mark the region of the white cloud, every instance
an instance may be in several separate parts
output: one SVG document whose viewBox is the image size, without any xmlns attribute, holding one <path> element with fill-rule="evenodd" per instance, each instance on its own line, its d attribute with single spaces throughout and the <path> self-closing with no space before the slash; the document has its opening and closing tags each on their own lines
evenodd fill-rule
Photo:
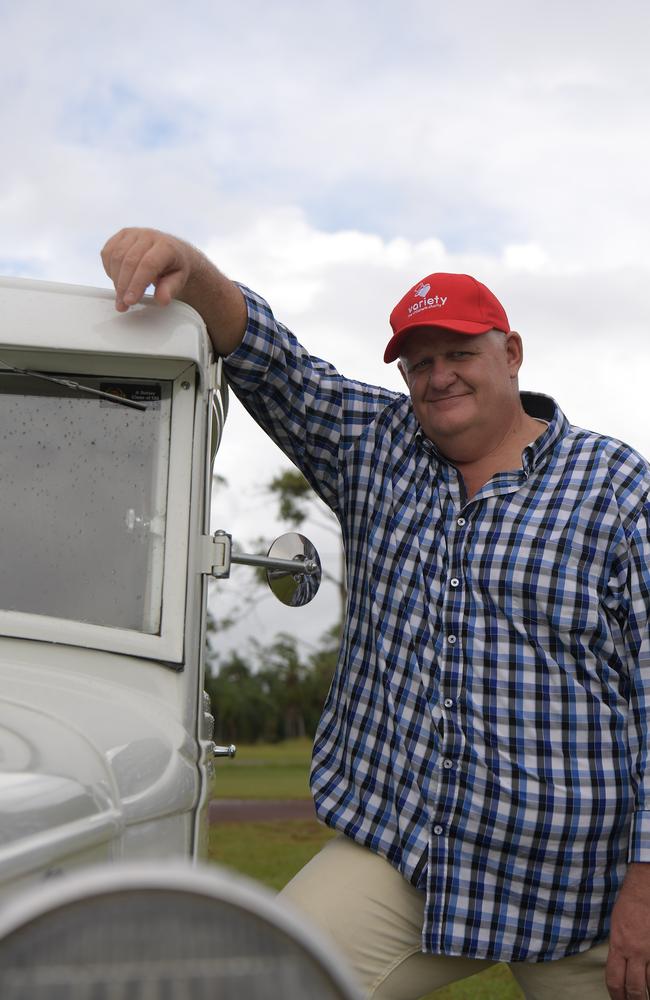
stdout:
<svg viewBox="0 0 650 1000">
<path fill-rule="evenodd" d="M 550 263 L 549 256 L 543 248 L 536 243 L 528 243 L 526 244 L 512 244 L 505 246 L 503 253 L 503 263 L 507 269 L 528 271 L 536 273 L 541 271 Z"/>
<path fill-rule="evenodd" d="M 650 77 L 643 43 L 649 18 L 647 4 L 627 3 L 625 18 L 603 3 L 546 4 L 544 10 L 501 2 L 488 9 L 476 2 L 456 7 L 423 3 L 329 5 L 327 13 L 300 3 L 197 3 L 191 19 L 172 2 L 98 5 L 92 19 L 79 1 L 59 4 L 56 18 L 43 17 L 44 4 L 28 0 L 3 18 L 0 123 L 8 142 L 0 169 L 4 188 L 20 180 L 32 189 L 34 217 L 49 220 L 63 233 L 66 216 L 73 224 L 123 216 L 125 208 L 146 222 L 192 222 L 190 236 L 202 233 L 201 216 L 228 214 L 224 201 L 245 214 L 270 206 L 303 205 L 320 229 L 358 228 L 388 236 L 440 236 L 448 245 L 495 249 L 505 243 L 539 242 L 558 262 L 593 264 L 648 262 L 646 244 L 648 133 L 644 126 Z"/>
</svg>

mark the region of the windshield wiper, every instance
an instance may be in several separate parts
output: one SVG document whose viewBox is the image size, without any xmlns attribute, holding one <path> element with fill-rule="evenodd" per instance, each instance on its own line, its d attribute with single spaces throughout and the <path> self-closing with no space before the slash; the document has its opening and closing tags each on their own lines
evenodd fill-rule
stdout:
<svg viewBox="0 0 650 1000">
<path fill-rule="evenodd" d="M 122 405 L 142 411 L 147 411 L 147 404 L 91 387 L 83 385 L 73 380 L 45 374 L 31 370 L 23 369 L 13 366 L 0 359 L 0 364 L 3 368 L 16 374 L 52 382 L 67 388 L 90 394 L 97 397 L 103 398 Z"/>
</svg>

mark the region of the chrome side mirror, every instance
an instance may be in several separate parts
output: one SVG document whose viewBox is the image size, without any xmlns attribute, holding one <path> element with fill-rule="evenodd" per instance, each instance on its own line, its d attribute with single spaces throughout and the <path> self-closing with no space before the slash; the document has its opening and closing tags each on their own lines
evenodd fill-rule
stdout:
<svg viewBox="0 0 650 1000">
<path fill-rule="evenodd" d="M 291 532 L 279 537 L 271 546 L 268 553 L 268 559 L 277 565 L 267 567 L 266 573 L 268 585 L 275 596 L 285 605 L 294 607 L 303 606 L 310 602 L 318 591 L 322 576 L 320 561 L 317 551 L 309 539 L 296 532 Z M 293 564 L 288 567 L 287 562 Z"/>
<path fill-rule="evenodd" d="M 304 536 L 294 531 L 279 537 L 271 546 L 266 556 L 250 554 L 232 554 L 232 538 L 226 531 L 218 531 L 211 537 L 210 567 L 207 571 L 216 578 L 228 578 L 232 564 L 247 565 L 266 569 L 267 581 L 271 590 L 280 601 L 288 606 L 296 607 L 305 605 L 311 601 L 318 591 L 322 577 L 320 560 L 314 545 Z"/>
</svg>

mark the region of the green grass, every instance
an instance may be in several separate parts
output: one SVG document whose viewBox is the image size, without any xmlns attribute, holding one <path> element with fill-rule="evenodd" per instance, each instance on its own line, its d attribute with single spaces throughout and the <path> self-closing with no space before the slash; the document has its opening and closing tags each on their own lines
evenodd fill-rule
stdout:
<svg viewBox="0 0 650 1000">
<path fill-rule="evenodd" d="M 304 820 L 285 821 L 217 824 L 210 829 L 209 851 L 211 859 L 259 881 L 278 891 L 308 862 L 334 834 L 316 821 Z"/>
<path fill-rule="evenodd" d="M 310 799 L 308 780 L 309 764 L 311 752 L 311 741 L 304 739 L 287 741 L 279 744 L 261 744 L 238 746 L 236 758 L 220 760 L 215 768 L 215 776 L 213 786 L 213 797 L 220 798 L 255 799 Z"/>
<path fill-rule="evenodd" d="M 210 829 L 209 854 L 211 860 L 252 878 L 275 890 L 281 889 L 305 863 L 310 860 L 331 836 L 331 832 L 315 821 L 303 820 L 288 820 L 274 822 L 217 824 Z M 239 746 L 235 760 L 221 761 L 215 771 L 214 794 L 220 798 L 254 799 L 309 798 L 308 774 L 311 745 L 306 739 L 274 745 Z M 522 1000 L 522 994 L 506 966 L 497 965 L 482 973 L 431 993 L 425 1000 Z"/>
<path fill-rule="evenodd" d="M 519 987 L 506 965 L 496 965 L 481 973 L 433 992 L 423 1000 L 525 1000 Z"/>
</svg>

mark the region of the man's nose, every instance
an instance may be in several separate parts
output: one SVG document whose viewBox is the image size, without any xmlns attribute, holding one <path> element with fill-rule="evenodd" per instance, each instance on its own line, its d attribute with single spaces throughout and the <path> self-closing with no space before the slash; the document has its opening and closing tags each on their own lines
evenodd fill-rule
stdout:
<svg viewBox="0 0 650 1000">
<path fill-rule="evenodd" d="M 443 391 L 453 384 L 456 378 L 456 374 L 454 370 L 453 365 L 445 360 L 438 359 L 430 366 L 429 377 L 429 383 L 431 387 L 437 391 Z"/>
</svg>

